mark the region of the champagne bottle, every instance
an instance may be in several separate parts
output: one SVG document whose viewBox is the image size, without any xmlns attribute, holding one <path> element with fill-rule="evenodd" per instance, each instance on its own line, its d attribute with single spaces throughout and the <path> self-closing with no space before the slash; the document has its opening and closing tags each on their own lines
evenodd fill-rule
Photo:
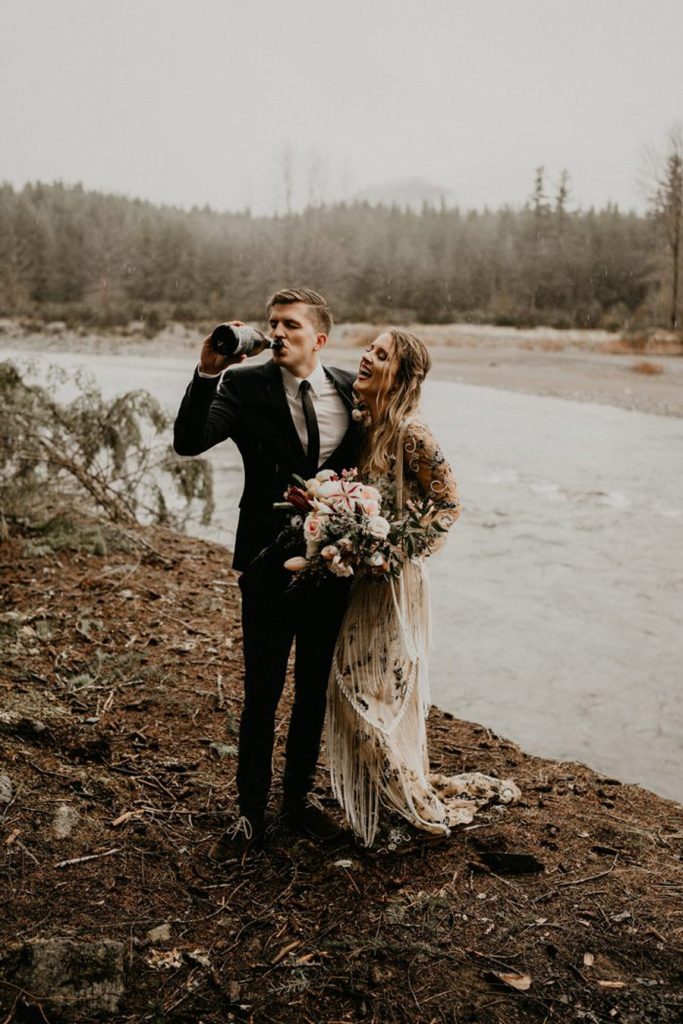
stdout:
<svg viewBox="0 0 683 1024">
<path fill-rule="evenodd" d="M 241 355 L 253 356 L 268 348 L 273 348 L 273 341 L 264 335 L 260 330 L 247 326 L 235 326 L 225 323 L 217 326 L 211 334 L 211 346 L 216 353 L 229 357 Z"/>
</svg>

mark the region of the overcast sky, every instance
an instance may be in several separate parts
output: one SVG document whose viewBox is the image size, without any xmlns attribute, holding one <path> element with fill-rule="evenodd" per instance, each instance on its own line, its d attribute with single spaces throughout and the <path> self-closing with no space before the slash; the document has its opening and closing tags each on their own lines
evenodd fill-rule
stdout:
<svg viewBox="0 0 683 1024">
<path fill-rule="evenodd" d="M 643 207 L 638 181 L 644 146 L 658 146 L 672 122 L 683 119 L 683 0 L 0 0 L 0 179 L 20 185 L 29 180 L 81 182 L 86 186 L 185 206 L 209 204 L 219 209 L 283 207 L 286 164 L 291 167 L 296 197 L 341 198 L 367 186 L 408 176 L 420 176 L 452 190 L 462 207 L 524 202 L 530 191 L 535 166 L 545 164 L 551 183 L 567 167 L 575 205 L 602 205 L 610 199 L 625 207 Z"/>
</svg>

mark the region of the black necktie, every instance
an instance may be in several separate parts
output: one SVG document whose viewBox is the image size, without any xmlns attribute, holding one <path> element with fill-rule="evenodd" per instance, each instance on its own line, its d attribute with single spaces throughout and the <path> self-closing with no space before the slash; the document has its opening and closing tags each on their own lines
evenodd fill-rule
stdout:
<svg viewBox="0 0 683 1024">
<path fill-rule="evenodd" d="M 301 395 L 304 415 L 307 431 L 308 449 L 307 453 L 309 462 L 313 469 L 313 473 L 317 473 L 320 450 L 320 441 L 318 423 L 312 398 L 310 393 L 311 387 L 309 381 L 305 380 L 301 382 L 299 390 Z"/>
</svg>

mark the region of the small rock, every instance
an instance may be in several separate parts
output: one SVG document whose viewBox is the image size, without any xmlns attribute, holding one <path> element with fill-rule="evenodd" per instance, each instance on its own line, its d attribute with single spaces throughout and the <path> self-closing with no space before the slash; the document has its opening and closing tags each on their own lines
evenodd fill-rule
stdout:
<svg viewBox="0 0 683 1024">
<path fill-rule="evenodd" d="M 56 809 L 54 815 L 51 828 L 52 833 L 55 838 L 60 840 L 68 837 L 79 820 L 79 814 L 73 807 L 67 804 L 60 804 Z"/>
<path fill-rule="evenodd" d="M 9 804 L 13 797 L 13 787 L 10 778 L 6 775 L 0 775 L 0 804 Z"/>
<path fill-rule="evenodd" d="M 611 920 L 615 922 L 620 923 L 632 919 L 632 915 L 630 911 L 626 910 L 611 916 Z"/>
<path fill-rule="evenodd" d="M 0 733 L 6 733 L 10 735 L 17 735 L 22 738 L 31 740 L 42 738 L 48 727 L 40 720 L 14 714 L 10 712 L 0 712 Z"/>
<path fill-rule="evenodd" d="M 26 990 L 40 996 L 41 1005 L 58 1008 L 64 1006 L 72 1013 L 77 1010 L 91 1014 L 117 1012 L 124 989 L 124 943 L 112 940 L 81 940 L 56 937 L 29 941 L 16 951 L 12 980 Z"/>
<path fill-rule="evenodd" d="M 146 934 L 147 940 L 151 943 L 160 943 L 169 941 L 171 937 L 171 923 L 165 922 L 149 930 Z"/>
<path fill-rule="evenodd" d="M 237 756 L 238 748 L 233 744 L 229 744 L 221 742 L 211 742 L 209 749 L 220 759 L 224 759 L 230 757 Z"/>
</svg>

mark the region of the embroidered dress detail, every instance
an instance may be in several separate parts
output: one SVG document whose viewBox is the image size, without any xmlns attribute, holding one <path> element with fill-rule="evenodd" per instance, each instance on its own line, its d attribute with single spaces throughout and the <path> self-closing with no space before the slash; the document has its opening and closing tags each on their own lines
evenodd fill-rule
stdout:
<svg viewBox="0 0 683 1024">
<path fill-rule="evenodd" d="M 335 649 L 328 692 L 327 747 L 333 791 L 357 836 L 369 847 L 375 838 L 382 804 L 400 814 L 413 825 L 428 832 L 447 835 L 452 825 L 470 822 L 477 809 L 495 799 L 510 803 L 520 795 L 514 783 L 474 773 L 452 777 L 430 774 L 425 725 L 429 709 L 428 650 L 430 643 L 430 609 L 428 579 L 423 559 L 407 560 L 398 580 L 361 574 L 354 582 L 349 603 Z M 413 417 L 402 424 L 392 471 L 379 480 L 368 481 L 380 490 L 383 504 L 400 512 L 408 502 L 430 495 L 435 507 L 434 516 L 446 529 L 457 519 L 460 507 L 456 483 L 448 464 L 427 425 Z"/>
</svg>

